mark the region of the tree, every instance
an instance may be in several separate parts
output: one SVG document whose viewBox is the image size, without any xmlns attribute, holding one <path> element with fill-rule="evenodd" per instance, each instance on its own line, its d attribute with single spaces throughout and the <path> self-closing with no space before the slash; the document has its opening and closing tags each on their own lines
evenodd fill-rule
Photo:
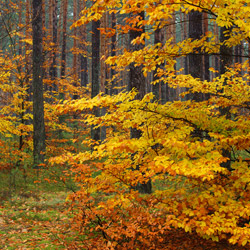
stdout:
<svg viewBox="0 0 250 250">
<path fill-rule="evenodd" d="M 146 80 L 143 74 L 141 66 L 135 66 L 136 62 L 134 62 L 129 65 L 129 80 L 128 89 L 129 91 L 136 90 L 137 94 L 136 99 L 141 100 L 145 96 L 146 92 Z M 139 38 L 144 33 L 144 29 L 140 26 L 136 26 L 132 31 L 132 29 L 129 31 L 129 35 L 131 47 L 131 51 L 140 51 L 145 46 L 142 44 L 133 44 L 135 39 Z M 151 193 L 152 189 L 151 181 L 149 179 L 147 182 L 143 183 L 139 183 L 134 187 L 137 189 L 142 193 Z M 132 127 L 130 132 L 131 138 L 135 139 L 139 139 L 142 135 L 142 131 L 137 128 Z M 143 21 L 144 19 L 144 12 L 140 12 L 137 17 L 139 21 Z M 137 164 L 135 164 L 135 169 L 139 171 L 140 171 L 140 166 Z M 132 153 L 132 158 L 133 158 L 137 157 L 135 152 L 133 155 Z"/>
<path fill-rule="evenodd" d="M 53 46 L 52 53 L 52 60 L 49 71 L 50 79 L 52 82 L 51 90 L 57 90 L 57 86 L 55 83 L 57 76 L 57 52 L 58 48 L 57 43 L 58 23 L 57 14 L 58 16 L 58 4 L 57 0 L 52 0 L 51 6 L 52 16 L 52 42 Z"/>
<path fill-rule="evenodd" d="M 122 34 L 129 33 L 131 42 L 135 49 L 126 50 L 120 55 L 114 55 L 106 60 L 117 72 L 126 70 L 129 65 L 130 75 L 130 92 L 122 92 L 114 96 L 98 95 L 91 99 L 84 98 L 58 106 L 59 113 L 72 112 L 85 112 L 85 122 L 96 128 L 106 126 L 110 128 L 106 140 L 91 152 L 87 151 L 51 159 L 51 163 L 69 164 L 80 187 L 79 191 L 69 197 L 77 213 L 72 224 L 73 228 L 86 237 L 79 244 L 79 248 L 88 245 L 89 248 L 140 249 L 173 249 L 178 235 L 185 235 L 220 241 L 226 240 L 231 243 L 249 247 L 250 238 L 249 221 L 250 210 L 249 195 L 249 183 L 250 177 L 249 165 L 250 127 L 249 112 L 250 94 L 248 68 L 248 62 L 229 68 L 210 81 L 202 79 L 202 64 L 204 54 L 231 56 L 223 52 L 224 47 L 228 49 L 249 39 L 249 7 L 246 2 L 241 0 L 216 2 L 208 0 L 204 1 L 158 1 L 153 3 L 148 1 L 98 1 L 84 11 L 81 19 L 76 22 L 75 26 L 98 20 L 107 12 L 115 12 L 119 18 L 124 18 L 124 25 L 116 24 L 116 31 Z M 172 38 L 168 38 L 162 46 L 144 42 L 151 39 L 152 31 L 162 28 L 180 11 L 189 15 L 189 38 L 174 43 Z M 182 96 L 194 96 L 193 100 L 167 102 L 163 104 L 156 102 L 152 93 L 146 94 L 142 79 L 149 73 L 158 68 L 158 77 L 153 84 L 161 81 L 173 88 L 184 88 L 188 90 Z M 209 32 L 202 37 L 202 12 L 211 15 L 211 21 L 223 30 L 230 30 L 229 36 L 219 42 L 216 33 Z M 176 73 L 176 60 L 181 57 L 189 57 L 189 75 Z M 151 182 L 153 186 L 152 192 L 143 194 L 132 188 Z M 93 117 L 89 112 L 103 107 L 107 109 L 106 115 Z M 185 249 L 193 249 L 194 242 L 190 241 Z M 194 136 L 194 130 L 207 137 Z M 232 152 L 230 157 L 224 154 L 224 149 Z M 222 163 L 230 162 L 230 169 Z M 199 97 L 208 95 L 207 99 Z M 164 69 L 157 66 L 164 65 Z M 194 58 L 198 58 L 198 64 Z"/>
<path fill-rule="evenodd" d="M 80 78 L 81 86 L 82 86 L 86 87 L 88 83 L 88 63 L 87 56 L 88 58 L 87 48 L 86 43 L 87 45 L 87 32 L 86 25 L 82 25 L 80 28 L 80 37 L 81 35 L 80 44 L 81 53 L 80 56 Z M 81 5 L 80 10 L 84 9 L 86 6 L 86 1 L 84 0 L 81 2 L 80 0 Z"/>
<path fill-rule="evenodd" d="M 202 13 L 197 11 L 191 11 L 189 14 L 189 37 L 194 40 L 200 40 L 203 34 L 202 23 Z M 196 52 L 195 50 L 191 55 L 188 56 L 188 60 L 189 74 L 190 74 L 195 78 L 203 79 L 203 59 L 201 54 L 199 50 L 199 48 L 198 47 Z M 202 101 L 202 95 L 198 93 L 196 93 L 191 99 L 195 100 L 196 101 Z"/>
<path fill-rule="evenodd" d="M 65 77 L 66 65 L 66 53 L 67 35 L 67 14 L 68 4 L 68 0 L 64 0 L 63 3 L 62 7 L 63 9 L 63 22 L 62 39 L 62 44 L 61 61 L 61 73 L 60 77 L 63 78 Z"/>
<path fill-rule="evenodd" d="M 100 20 L 93 20 L 92 23 L 92 81 L 91 96 L 92 98 L 98 95 L 100 90 L 100 80 L 99 76 L 100 72 L 100 26 Z M 101 138 L 100 132 L 100 128 L 96 128 L 92 127 L 91 130 L 91 138 L 95 141 L 99 141 Z M 99 116 L 99 112 L 100 112 L 97 107 L 95 111 L 94 109 L 94 115 Z"/>
<path fill-rule="evenodd" d="M 34 158 L 34 165 L 36 168 L 39 164 L 44 163 L 45 145 L 45 132 L 44 113 L 43 90 L 43 67 L 42 69 L 43 61 L 43 41 L 42 36 L 43 32 L 42 27 L 42 0 L 33 0 L 33 18 L 32 22 L 33 34 L 33 124 L 34 128 L 33 137 L 33 142 L 34 152 L 33 150 Z"/>
</svg>

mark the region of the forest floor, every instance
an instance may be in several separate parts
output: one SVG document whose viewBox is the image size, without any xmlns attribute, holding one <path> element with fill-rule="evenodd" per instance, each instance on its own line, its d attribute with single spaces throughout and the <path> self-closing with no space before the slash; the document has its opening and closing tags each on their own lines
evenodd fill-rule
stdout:
<svg viewBox="0 0 250 250">
<path fill-rule="evenodd" d="M 45 193 L 40 191 L 39 193 L 29 192 L 24 192 L 3 202 L 0 207 L 0 249 L 67 249 L 66 242 L 72 240 L 69 232 L 65 232 L 69 223 L 69 217 L 67 213 L 67 208 L 65 204 L 66 192 Z"/>
<path fill-rule="evenodd" d="M 15 192 L 9 193 L 5 182 L 6 178 L 0 174 L 0 249 L 24 250 L 29 249 L 46 249 L 50 250 L 61 249 L 84 249 L 84 247 L 77 247 L 74 242 L 77 236 L 70 229 L 71 214 L 69 210 L 69 206 L 66 202 L 66 198 L 69 193 L 64 187 L 57 188 L 55 184 L 35 184 L 25 189 L 20 188 Z M 250 249 L 250 246 L 246 247 L 234 246 L 226 242 L 215 242 L 203 239 L 194 234 L 189 234 L 179 230 L 173 230 L 167 235 L 165 244 L 161 249 L 180 250 L 245 250 Z"/>
<path fill-rule="evenodd" d="M 15 250 L 36 249 L 46 249 L 50 250 L 59 249 L 72 249 L 72 242 L 75 236 L 66 225 L 69 225 L 70 219 L 67 206 L 65 204 L 65 200 L 67 196 L 67 192 L 59 191 L 61 192 L 47 193 L 41 192 L 38 193 L 28 192 L 20 194 L 2 203 L 0 207 L 0 249 L 11 249 Z M 184 250 L 238 250 L 249 249 L 249 247 L 232 246 L 226 242 L 221 242 L 219 243 L 202 239 L 194 235 L 177 230 L 170 233 L 167 237 L 170 240 L 167 240 L 168 244 L 161 249 Z"/>
</svg>

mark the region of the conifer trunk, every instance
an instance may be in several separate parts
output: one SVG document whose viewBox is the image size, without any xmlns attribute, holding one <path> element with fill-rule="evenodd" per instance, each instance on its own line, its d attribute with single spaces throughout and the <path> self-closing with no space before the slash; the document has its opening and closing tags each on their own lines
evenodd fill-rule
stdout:
<svg viewBox="0 0 250 250">
<path fill-rule="evenodd" d="M 37 168 L 39 164 L 44 163 L 45 143 L 45 134 L 44 113 L 43 90 L 43 67 L 42 69 L 43 61 L 43 45 L 42 36 L 43 32 L 42 27 L 42 0 L 33 0 L 33 18 L 32 22 L 33 32 L 33 124 L 34 128 L 33 137 L 33 145 L 34 167 Z"/>
<path fill-rule="evenodd" d="M 99 31 L 100 25 L 100 20 L 96 21 L 92 21 L 92 85 L 91 96 L 92 98 L 99 94 L 100 88 L 99 78 L 100 70 L 100 29 Z M 91 137 L 94 141 L 98 141 L 101 139 L 100 136 L 100 128 L 98 128 L 94 129 L 92 126 L 91 131 Z M 100 110 L 96 109 L 93 111 L 95 116 L 99 116 L 99 111 Z"/>
<path fill-rule="evenodd" d="M 66 65 L 66 49 L 67 27 L 67 16 L 68 0 L 64 0 L 63 5 L 63 23 L 62 40 L 62 44 L 61 61 L 61 78 L 63 78 L 65 77 Z"/>
<path fill-rule="evenodd" d="M 87 45 L 86 47 L 87 39 L 87 33 L 86 24 L 85 24 L 80 27 L 80 33 L 81 39 L 80 44 L 80 48 L 82 51 L 82 53 L 80 55 L 80 80 L 81 86 L 82 86 L 86 87 L 88 83 L 88 69 L 87 52 Z M 85 9 L 86 5 L 86 4 L 85 0 L 83 0 L 83 2 L 79 1 L 82 3 L 82 9 L 80 6 L 80 10 Z"/>
<path fill-rule="evenodd" d="M 200 53 L 199 49 L 198 49 L 188 56 L 188 66 L 189 68 L 188 73 L 192 75 L 195 79 L 196 78 L 202 79 L 203 77 L 203 59 L 201 54 Z M 193 40 L 200 39 L 202 36 L 202 13 L 197 11 L 191 11 L 189 14 L 189 37 Z M 190 97 L 187 98 L 197 101 L 202 101 L 203 98 L 201 93 L 197 93 L 188 96 Z"/>
</svg>

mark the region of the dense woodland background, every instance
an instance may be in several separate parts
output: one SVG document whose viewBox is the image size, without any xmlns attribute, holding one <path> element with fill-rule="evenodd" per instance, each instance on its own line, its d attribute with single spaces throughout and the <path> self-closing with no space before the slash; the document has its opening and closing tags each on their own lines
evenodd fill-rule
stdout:
<svg viewBox="0 0 250 250">
<path fill-rule="evenodd" d="M 4 1 L 0 1 L 0 138 L 1 204 L 3 218 L 0 222 L 0 231 L 10 246 L 18 247 L 23 241 L 12 242 L 20 236 L 7 225 L 16 216 L 20 216 L 19 224 L 26 225 L 19 231 L 21 235 L 30 231 L 24 221 L 36 221 L 35 216 L 28 214 L 9 215 L 7 209 L 25 205 L 25 209 L 48 210 L 38 205 L 45 193 L 63 192 L 57 220 L 51 219 L 49 224 L 37 223 L 38 227 L 50 227 L 50 232 L 43 235 L 46 242 L 39 247 L 61 247 L 67 249 L 245 249 L 249 249 L 250 235 L 249 171 L 250 123 L 249 117 L 250 101 L 249 74 L 250 38 L 250 2 L 245 0 L 208 0 L 204 1 L 160 0 L 122 1 L 48 0 Z M 32 240 L 26 244 L 34 250 L 37 243 L 31 235 Z M 20 197 L 33 199 L 20 205 Z M 50 205 L 50 209 L 56 210 L 56 204 Z M 71 207 L 70 212 L 60 215 Z M 45 197 L 50 203 L 54 200 Z M 15 237 L 8 237 L 11 232 Z"/>
</svg>

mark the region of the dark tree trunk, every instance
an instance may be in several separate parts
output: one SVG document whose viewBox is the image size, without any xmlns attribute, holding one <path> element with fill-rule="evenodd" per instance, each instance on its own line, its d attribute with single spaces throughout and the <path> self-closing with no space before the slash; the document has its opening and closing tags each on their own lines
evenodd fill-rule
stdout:
<svg viewBox="0 0 250 250">
<path fill-rule="evenodd" d="M 232 47 L 230 48 L 225 45 L 222 45 L 220 48 L 220 74 L 224 74 L 227 70 L 226 68 L 230 66 L 233 62 L 233 58 L 232 55 L 233 51 Z M 221 166 L 227 168 L 228 170 L 232 170 L 231 167 L 231 151 L 228 149 L 224 149 L 223 148 L 222 153 L 223 156 L 228 158 L 228 161 L 225 162 L 221 164 Z M 220 42 L 224 42 L 227 38 L 225 35 L 225 31 L 229 31 L 228 30 L 226 27 L 222 27 L 220 31 Z M 229 108 L 222 108 L 220 109 L 221 115 L 226 115 L 227 119 L 231 119 L 231 115 L 229 111 Z"/>
<path fill-rule="evenodd" d="M 116 51 L 116 34 L 112 36 L 111 41 L 111 56 L 115 56 L 116 54 L 115 49 Z M 114 78 L 112 81 L 111 92 L 110 90 L 112 96 L 112 94 L 118 94 L 118 90 L 114 88 L 117 86 L 116 80 Z M 116 29 L 116 17 L 115 13 L 112 13 L 111 16 L 111 25 L 112 29 Z M 111 69 L 111 79 L 113 78 L 116 73 L 114 69 L 112 67 Z"/>
<path fill-rule="evenodd" d="M 209 81 L 210 79 L 210 73 L 209 69 L 210 67 L 210 63 L 209 61 L 210 57 L 208 53 L 205 53 L 203 60 L 204 58 L 204 67 L 203 72 L 204 70 L 203 79 Z M 204 26 L 203 32 L 205 36 L 208 32 L 208 15 L 207 13 L 203 13 L 203 18 L 204 18 L 203 22 Z M 208 94 L 203 94 L 203 98 L 204 100 L 208 100 L 210 97 L 210 95 Z"/>
<path fill-rule="evenodd" d="M 43 91 L 43 67 L 42 69 L 43 61 L 43 54 L 42 33 L 43 35 L 42 26 L 42 0 L 33 0 L 33 20 L 32 24 L 33 30 L 33 123 L 34 129 L 33 140 L 34 148 L 33 152 L 34 158 L 34 167 L 38 168 L 38 165 L 44 162 L 45 144 L 45 133 L 44 114 Z"/>
<path fill-rule="evenodd" d="M 87 31 L 86 26 L 85 24 L 78 28 L 80 29 L 81 41 L 80 47 L 82 51 L 82 52 L 80 55 L 80 85 L 86 87 L 88 83 L 88 70 L 87 51 L 87 45 L 86 47 L 87 39 Z M 86 7 L 86 3 L 85 0 L 83 0 L 83 2 L 80 1 L 80 2 L 82 6 L 79 6 L 80 11 Z"/>
<path fill-rule="evenodd" d="M 67 35 L 67 31 L 66 33 L 67 27 L 67 14 L 68 0 L 64 0 L 63 9 L 63 24 L 62 41 L 62 45 L 61 62 L 61 78 L 63 78 L 65 77 L 66 63 L 66 47 L 67 39 L 66 41 Z"/>
<path fill-rule="evenodd" d="M 201 38 L 203 34 L 202 29 L 202 13 L 195 11 L 191 11 L 189 14 L 189 38 L 193 39 L 194 40 L 199 39 Z M 203 71 L 203 63 L 202 56 L 200 53 L 199 48 L 190 55 L 188 57 L 189 74 L 190 74 L 195 78 L 197 78 L 202 79 L 203 75 L 202 73 Z M 203 97 L 201 93 L 196 93 L 192 95 L 187 96 L 189 97 L 188 98 L 193 100 L 196 101 L 202 101 Z"/>
<path fill-rule="evenodd" d="M 232 64 L 233 60 L 232 56 L 233 50 L 233 49 L 226 46 L 227 45 L 222 45 L 220 48 L 220 74 L 224 74 L 226 71 L 226 67 L 230 66 Z M 224 42 L 227 38 L 225 35 L 225 32 L 229 30 L 223 26 L 220 30 L 220 42 Z"/>
<path fill-rule="evenodd" d="M 100 70 L 100 29 L 99 31 L 100 26 L 100 22 L 99 20 L 97 21 L 93 21 L 92 24 L 92 85 L 91 96 L 92 98 L 99 94 L 100 88 L 99 78 Z M 100 128 L 94 129 L 92 126 L 91 131 L 91 138 L 95 141 L 99 141 L 100 139 Z M 95 116 L 99 116 L 99 111 L 100 110 L 96 109 L 92 112 L 94 112 Z"/>
<path fill-rule="evenodd" d="M 133 62 L 129 67 L 129 79 L 128 90 L 136 89 L 138 92 L 136 98 L 140 100 L 144 97 L 146 93 L 145 84 L 145 78 L 142 72 L 142 66 L 135 66 Z M 143 183 L 136 186 L 135 189 L 136 189 L 141 193 L 150 193 L 152 192 L 152 188 L 151 181 L 146 182 L 148 183 Z M 130 30 L 129 34 L 130 42 L 139 36 L 145 31 L 143 30 L 139 31 L 135 30 Z M 141 131 L 135 128 L 131 128 L 131 138 L 140 138 L 141 136 Z M 144 45 L 142 44 L 134 44 L 136 45 L 131 45 L 131 51 L 135 51 L 143 49 Z M 139 14 L 142 20 L 144 19 L 144 12 L 142 12 Z M 139 166 L 136 167 L 139 169 Z"/>
<path fill-rule="evenodd" d="M 50 79 L 53 83 L 53 88 L 52 86 L 51 90 L 57 91 L 57 86 L 55 83 L 57 76 L 57 67 L 56 63 L 57 55 L 57 34 L 58 30 L 57 28 L 58 24 L 58 20 L 57 16 L 58 8 L 57 3 L 58 5 L 58 0 L 53 0 L 52 11 L 52 40 L 53 44 L 52 57 L 52 62 L 50 67 L 49 76 L 50 74 Z"/>
<path fill-rule="evenodd" d="M 136 67 L 135 68 L 134 63 L 129 66 L 129 79 L 128 90 L 136 89 L 138 92 L 137 96 L 135 97 L 138 99 L 142 99 L 144 96 L 146 92 L 145 87 L 145 78 L 142 72 L 142 66 L 138 66 Z M 141 35 L 144 31 L 140 31 L 130 30 L 129 34 L 130 42 L 130 43 L 136 38 Z M 142 44 L 137 44 L 133 45 L 130 45 L 131 51 L 135 51 L 140 50 L 144 48 L 144 45 Z M 140 13 L 141 18 L 144 19 L 144 13 Z"/>
<path fill-rule="evenodd" d="M 154 39 L 154 44 L 158 44 L 159 43 L 163 44 L 163 38 L 164 40 L 163 36 L 162 31 L 161 29 L 157 29 L 155 30 Z M 162 85 L 162 83 L 157 82 L 156 84 L 152 85 L 152 91 L 154 95 L 156 100 L 159 100 L 160 98 L 160 85 Z M 160 78 L 155 74 L 157 74 L 157 70 L 162 66 L 164 65 L 157 65 L 157 66 L 153 73 L 153 81 L 154 81 L 158 79 Z"/>
<path fill-rule="evenodd" d="M 209 54 L 206 53 L 204 56 L 204 80 L 208 80 L 209 82 L 210 78 L 209 63 Z M 203 13 L 204 22 L 203 20 L 204 26 L 204 35 L 206 35 L 207 34 L 209 30 L 208 29 L 208 15 L 206 12 L 204 15 Z"/>
</svg>

